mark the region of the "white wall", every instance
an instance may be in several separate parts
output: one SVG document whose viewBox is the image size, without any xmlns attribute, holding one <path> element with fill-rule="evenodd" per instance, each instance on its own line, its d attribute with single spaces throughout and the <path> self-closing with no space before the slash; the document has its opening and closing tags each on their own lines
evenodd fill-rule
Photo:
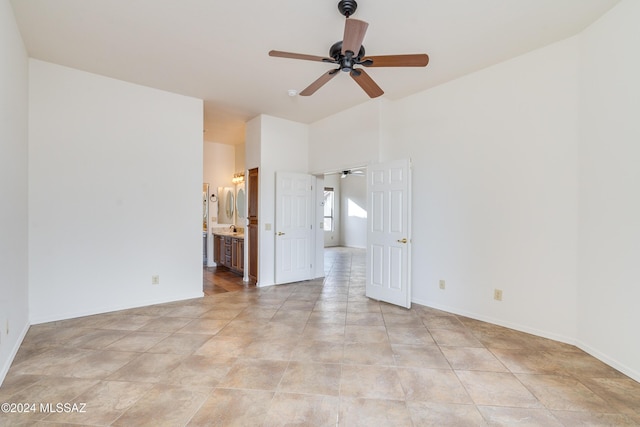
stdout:
<svg viewBox="0 0 640 427">
<path fill-rule="evenodd" d="M 366 177 L 351 175 L 341 179 L 339 172 L 325 175 L 325 187 L 330 187 L 334 188 L 335 203 L 334 210 L 334 230 L 324 230 L 324 247 L 339 246 L 339 245 L 358 248 L 366 248 L 366 241 L 367 235 L 366 230 Z"/>
<path fill-rule="evenodd" d="M 413 164 L 413 300 L 417 302 L 570 342 L 576 335 L 577 163 L 578 39 L 572 38 L 399 101 L 389 106 L 388 134 L 394 136 L 383 143 L 394 156 L 411 157 Z M 503 289 L 504 300 L 500 303 L 493 300 L 493 288 Z M 446 291 L 438 290 L 439 279 L 446 280 Z"/>
<path fill-rule="evenodd" d="M 234 146 L 226 144 L 207 142 L 203 142 L 203 182 L 210 184 L 210 193 L 218 195 L 218 187 L 233 187 L 232 178 L 235 171 L 235 150 Z M 210 203 L 210 217 L 217 217 L 217 201 Z"/>
<path fill-rule="evenodd" d="M 28 138 L 28 61 L 26 52 L 14 18 L 12 9 L 8 0 L 0 0 L 0 55 L 2 62 L 0 69 L 0 259 L 0 384 L 1 384 L 28 328 L 28 222 L 28 160 L 27 156 Z"/>
<path fill-rule="evenodd" d="M 277 171 L 296 172 L 307 173 L 309 156 L 308 147 L 308 125 L 265 115 L 261 115 L 251 121 L 259 121 L 259 140 L 260 152 L 259 179 L 259 269 L 258 286 L 267 286 L 275 284 L 275 234 L 275 175 Z M 247 126 L 247 140 L 253 129 L 252 124 Z M 255 167 L 247 164 L 248 168 Z"/>
<path fill-rule="evenodd" d="M 576 344 L 640 381 L 640 348 L 637 337 L 640 266 L 640 192 L 637 185 L 640 181 L 640 123 L 637 116 L 640 109 L 640 61 L 636 52 L 639 38 L 640 3 L 624 0 L 582 34 L 399 101 L 379 103 L 380 116 L 365 115 L 362 127 L 379 127 L 381 138 L 379 151 L 365 156 L 385 160 L 409 156 L 413 163 L 413 301 Z M 362 140 L 351 140 L 347 123 L 359 116 L 352 110 L 310 125 L 312 165 L 328 170 L 342 166 L 341 160 L 333 160 L 322 145 L 332 133 L 342 134 L 345 147 L 341 150 L 350 156 L 363 147 Z M 502 303 L 491 300 L 494 287 L 505 291 Z M 439 279 L 446 280 L 446 291 L 438 290 Z"/>
<path fill-rule="evenodd" d="M 640 382 L 640 344 L 638 329 L 640 322 L 640 209 L 640 84 L 640 59 L 638 53 L 640 37 L 640 1 L 625 0 L 585 31 L 582 40 L 582 75 L 580 170 L 580 221 L 578 317 L 578 337 L 582 346 L 614 366 L 624 370 Z"/>
<path fill-rule="evenodd" d="M 235 172 L 239 172 L 246 171 L 246 159 L 245 161 L 246 155 L 246 145 L 244 143 L 233 146 L 235 151 Z"/>
<path fill-rule="evenodd" d="M 258 116 L 246 122 L 245 130 L 246 134 L 245 149 L 245 166 L 247 170 L 255 168 L 260 166 L 261 152 L 261 143 L 260 139 L 262 116 Z"/>
<path fill-rule="evenodd" d="M 367 216 L 366 177 L 357 175 L 350 175 L 340 180 L 340 221 L 341 225 L 340 236 L 341 245 L 349 247 L 360 248 L 366 248 L 367 244 Z"/>
<path fill-rule="evenodd" d="M 377 161 L 381 136 L 380 117 L 382 101 L 374 100 L 362 104 L 309 125 L 309 172 L 316 174 L 321 174 L 348 169 L 357 166 L 363 166 L 372 161 Z"/>
<path fill-rule="evenodd" d="M 385 129 L 381 125 L 381 114 L 386 110 L 386 102 L 382 100 L 372 100 L 313 123 L 309 125 L 309 169 L 312 173 L 321 174 L 340 171 L 362 166 L 379 161 L 380 145 Z M 332 236 L 342 245 L 357 247 L 366 247 L 366 224 L 360 219 L 346 216 L 345 196 L 341 194 L 344 183 L 340 182 L 336 195 L 336 210 L 339 214 L 337 218 L 337 232 Z M 336 245 L 331 242 L 331 234 L 325 234 L 325 246 Z M 366 186 L 365 184 L 364 202 L 363 206 L 366 207 Z M 346 219 L 349 223 L 345 224 Z"/>
<path fill-rule="evenodd" d="M 111 79 L 35 60 L 30 60 L 29 113 L 29 231 L 30 321 L 36 323 L 168 301 L 202 296 L 202 232 L 201 223 L 202 155 L 202 101 Z M 160 285 L 151 285 L 151 275 L 160 275 Z"/>
</svg>

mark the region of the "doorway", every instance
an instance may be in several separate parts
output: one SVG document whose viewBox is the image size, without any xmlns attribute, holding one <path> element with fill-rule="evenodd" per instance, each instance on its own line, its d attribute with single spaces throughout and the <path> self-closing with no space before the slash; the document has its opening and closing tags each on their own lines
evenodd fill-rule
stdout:
<svg viewBox="0 0 640 427">
<path fill-rule="evenodd" d="M 325 204 L 333 197 L 335 213 L 331 218 L 331 222 L 339 218 L 341 223 L 337 223 L 325 233 L 332 233 L 336 229 L 340 229 L 338 246 L 362 248 L 366 249 L 366 296 L 371 298 L 407 308 L 411 308 L 411 163 L 409 159 L 371 164 L 367 169 L 342 171 L 340 179 L 344 184 L 336 180 L 335 174 L 325 174 Z M 360 181 L 347 179 L 356 177 L 365 178 Z M 336 188 L 340 189 L 340 195 L 336 197 Z M 325 211 L 325 223 L 329 211 Z"/>
<path fill-rule="evenodd" d="M 324 181 L 325 195 L 323 203 L 324 213 L 324 247 L 334 247 L 338 246 L 362 249 L 366 248 L 367 231 L 366 226 L 367 217 L 366 204 L 366 167 L 355 167 L 350 169 L 324 174 Z"/>
</svg>

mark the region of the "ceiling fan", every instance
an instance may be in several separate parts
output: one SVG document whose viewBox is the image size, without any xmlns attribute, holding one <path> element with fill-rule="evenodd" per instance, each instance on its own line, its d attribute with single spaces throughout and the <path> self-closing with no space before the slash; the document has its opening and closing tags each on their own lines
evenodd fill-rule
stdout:
<svg viewBox="0 0 640 427">
<path fill-rule="evenodd" d="M 357 176 L 365 176 L 365 172 L 362 170 L 356 169 L 354 170 L 345 170 L 341 172 L 341 174 L 340 178 L 344 179 L 350 175 Z"/>
<path fill-rule="evenodd" d="M 368 26 L 366 22 L 350 18 L 357 8 L 357 2 L 353 0 L 339 0 L 338 5 L 339 12 L 346 17 L 343 40 L 337 42 L 331 46 L 328 57 L 271 50 L 268 54 L 273 57 L 277 57 L 306 60 L 335 64 L 339 66 L 327 72 L 298 94 L 302 96 L 310 96 L 339 73 L 338 71 L 348 72 L 360 87 L 372 98 L 380 97 L 384 92 L 366 72 L 363 68 L 355 68 L 356 65 L 367 67 L 426 67 L 430 59 L 427 54 L 386 55 L 380 56 L 365 56 L 365 50 L 362 44 Z"/>
</svg>

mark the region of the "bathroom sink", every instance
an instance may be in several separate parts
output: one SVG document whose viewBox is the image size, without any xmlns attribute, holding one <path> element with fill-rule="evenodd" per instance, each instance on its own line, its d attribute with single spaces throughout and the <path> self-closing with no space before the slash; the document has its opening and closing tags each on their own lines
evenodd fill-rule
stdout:
<svg viewBox="0 0 640 427">
<path fill-rule="evenodd" d="M 235 232 L 228 230 L 230 231 L 213 231 L 213 235 L 214 234 L 225 236 L 238 237 L 244 238 L 244 233 L 242 232 Z"/>
</svg>

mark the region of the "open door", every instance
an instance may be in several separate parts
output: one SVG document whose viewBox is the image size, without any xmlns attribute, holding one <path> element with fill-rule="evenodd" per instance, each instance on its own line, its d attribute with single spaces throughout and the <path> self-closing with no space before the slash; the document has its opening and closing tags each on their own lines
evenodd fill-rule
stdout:
<svg viewBox="0 0 640 427">
<path fill-rule="evenodd" d="M 312 252 L 312 222 L 313 218 L 312 205 L 312 176 L 298 173 L 282 172 L 276 172 L 276 218 L 275 241 L 275 283 L 280 284 L 313 279 L 312 265 L 313 259 Z"/>
<path fill-rule="evenodd" d="M 411 278 L 410 274 L 411 238 L 410 234 L 411 226 L 410 204 L 411 190 L 411 180 L 410 161 L 407 159 L 398 161 L 370 165 L 367 169 L 367 209 L 368 215 L 367 230 L 366 293 L 367 297 L 408 308 L 411 306 Z"/>
</svg>

